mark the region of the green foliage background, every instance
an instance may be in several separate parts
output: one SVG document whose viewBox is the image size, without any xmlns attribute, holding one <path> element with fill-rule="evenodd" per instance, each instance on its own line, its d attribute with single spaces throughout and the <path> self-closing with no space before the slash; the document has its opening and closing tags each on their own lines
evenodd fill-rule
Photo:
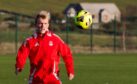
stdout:
<svg viewBox="0 0 137 84">
<path fill-rule="evenodd" d="M 62 13 L 62 12 L 69 3 L 73 3 L 86 2 L 90 2 L 92 3 L 97 2 L 101 2 L 99 3 L 104 2 L 109 3 L 113 2 L 111 3 L 116 3 L 116 4 L 122 11 L 126 6 L 131 5 L 136 5 L 137 1 L 137 0 L 0 0 L 0 9 L 3 9 L 11 11 L 19 12 L 25 14 L 34 15 L 36 12 L 41 10 L 44 9 L 54 12 Z"/>
</svg>

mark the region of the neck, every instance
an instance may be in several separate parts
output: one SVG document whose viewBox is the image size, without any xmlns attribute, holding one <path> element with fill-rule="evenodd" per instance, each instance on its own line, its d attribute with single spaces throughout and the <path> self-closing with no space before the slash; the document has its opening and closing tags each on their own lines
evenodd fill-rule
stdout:
<svg viewBox="0 0 137 84">
<path fill-rule="evenodd" d="M 50 31 L 48 30 L 43 33 L 39 32 L 36 33 L 40 36 L 43 36 L 48 32 Z"/>
</svg>

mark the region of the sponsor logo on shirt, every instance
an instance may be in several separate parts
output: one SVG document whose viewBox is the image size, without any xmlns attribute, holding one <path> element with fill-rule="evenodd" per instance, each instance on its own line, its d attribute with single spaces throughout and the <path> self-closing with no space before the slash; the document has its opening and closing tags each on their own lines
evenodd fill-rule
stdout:
<svg viewBox="0 0 137 84">
<path fill-rule="evenodd" d="M 49 46 L 53 46 L 53 41 L 49 41 Z"/>
<path fill-rule="evenodd" d="M 47 33 L 47 36 L 51 37 L 51 33 Z"/>
</svg>

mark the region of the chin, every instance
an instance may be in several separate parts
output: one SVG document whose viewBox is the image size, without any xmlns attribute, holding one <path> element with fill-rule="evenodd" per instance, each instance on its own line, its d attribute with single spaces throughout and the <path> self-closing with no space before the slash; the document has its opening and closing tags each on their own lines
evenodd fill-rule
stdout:
<svg viewBox="0 0 137 84">
<path fill-rule="evenodd" d="M 43 34 L 47 31 L 41 31 L 41 34 Z"/>
</svg>

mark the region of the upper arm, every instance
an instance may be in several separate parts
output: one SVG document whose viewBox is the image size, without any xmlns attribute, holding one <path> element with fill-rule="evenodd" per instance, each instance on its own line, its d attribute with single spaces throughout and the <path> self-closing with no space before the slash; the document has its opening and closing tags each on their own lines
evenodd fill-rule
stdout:
<svg viewBox="0 0 137 84">
<path fill-rule="evenodd" d="M 21 68 L 23 68 L 27 58 L 29 54 L 29 49 L 30 51 L 29 47 L 29 43 L 28 40 L 25 40 L 20 47 L 17 54 L 16 61 L 16 67 Z"/>
</svg>

